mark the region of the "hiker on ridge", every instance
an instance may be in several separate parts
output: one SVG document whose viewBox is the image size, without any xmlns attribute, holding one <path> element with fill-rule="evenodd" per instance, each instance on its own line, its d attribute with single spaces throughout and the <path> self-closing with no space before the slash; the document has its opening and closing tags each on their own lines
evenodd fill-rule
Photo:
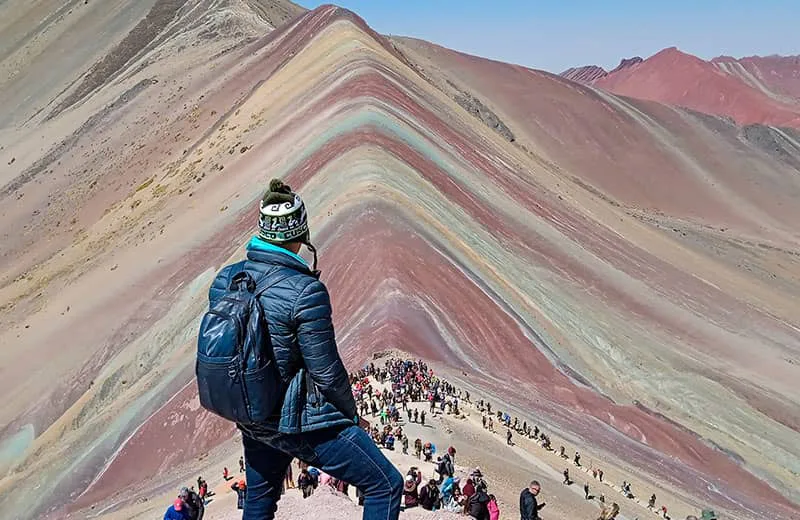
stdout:
<svg viewBox="0 0 800 520">
<path fill-rule="evenodd" d="M 488 505 L 490 498 L 487 492 L 487 488 L 486 483 L 482 482 L 477 486 L 475 494 L 471 496 L 465 504 L 465 508 L 470 517 L 476 520 L 489 520 L 489 512 Z"/>
<path fill-rule="evenodd" d="M 440 482 L 447 477 L 452 477 L 455 471 L 453 458 L 454 458 L 456 453 L 456 449 L 451 446 L 444 455 L 441 459 L 437 468 L 437 472 L 440 476 Z"/>
<path fill-rule="evenodd" d="M 217 275 L 209 292 L 210 309 L 220 307 L 243 293 L 254 294 L 257 305 L 248 306 L 250 314 L 261 316 L 266 323 L 249 321 L 244 345 L 251 354 L 246 357 L 246 363 L 261 363 L 259 378 L 240 378 L 231 383 L 225 372 L 219 377 L 201 363 L 226 341 L 237 342 L 235 333 L 221 339 L 214 335 L 214 327 L 204 328 L 207 319 L 217 327 L 222 327 L 222 320 L 214 322 L 211 311 L 204 316 L 198 340 L 198 383 L 202 405 L 221 416 L 250 413 L 265 420 L 235 420 L 242 433 L 247 488 L 242 520 L 273 520 L 288 465 L 296 457 L 360 489 L 364 495 L 364 519 L 398 520 L 404 479 L 359 425 L 355 401 L 347 372 L 337 350 L 329 295 L 316 270 L 316 250 L 311 244 L 304 200 L 280 180 L 273 179 L 261 201 L 257 233 L 247 244 L 247 260 L 224 267 Z M 242 390 L 250 385 L 267 387 L 274 383 L 274 395 L 260 392 L 255 400 L 238 400 Z M 304 244 L 315 257 L 311 266 L 298 254 Z M 230 402 L 244 405 L 246 413 L 232 406 L 229 410 L 216 404 Z M 258 329 L 258 334 L 250 334 L 252 328 Z"/>
<path fill-rule="evenodd" d="M 419 502 L 423 509 L 425 509 L 429 511 L 437 509 L 440 497 L 440 492 L 435 480 L 431 479 L 426 486 L 423 487 L 419 494 Z"/>
<path fill-rule="evenodd" d="M 520 495 L 520 503 L 519 507 L 521 516 L 521 520 L 539 520 L 539 511 L 547 505 L 544 502 L 539 504 L 537 500 L 541 487 L 538 481 L 535 480 L 530 483 L 529 487 L 523 489 Z"/>
<path fill-rule="evenodd" d="M 403 493 L 405 507 L 406 509 L 416 507 L 419 503 L 420 499 L 418 487 L 422 479 L 422 475 L 416 467 L 412 467 L 409 471 L 405 478 Z"/>
<path fill-rule="evenodd" d="M 245 480 L 240 480 L 231 485 L 231 489 L 237 493 L 237 509 L 244 509 L 244 506 L 247 486 Z"/>
<path fill-rule="evenodd" d="M 204 501 L 196 492 L 185 487 L 180 489 L 179 497 L 183 501 L 189 520 L 202 520 L 204 515 Z"/>
</svg>

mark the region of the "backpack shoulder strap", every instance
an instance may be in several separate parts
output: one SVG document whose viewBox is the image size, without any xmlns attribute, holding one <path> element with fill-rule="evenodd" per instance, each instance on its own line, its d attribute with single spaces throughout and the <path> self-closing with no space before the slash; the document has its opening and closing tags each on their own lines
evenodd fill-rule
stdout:
<svg viewBox="0 0 800 520">
<path fill-rule="evenodd" d="M 264 292 L 273 286 L 276 285 L 291 276 L 279 272 L 275 273 L 276 272 L 267 271 L 257 280 L 253 295 L 257 298 Z"/>
</svg>

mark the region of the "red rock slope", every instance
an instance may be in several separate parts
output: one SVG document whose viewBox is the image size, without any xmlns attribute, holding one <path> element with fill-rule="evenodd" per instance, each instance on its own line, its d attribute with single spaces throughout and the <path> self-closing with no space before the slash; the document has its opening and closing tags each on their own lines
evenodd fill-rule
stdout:
<svg viewBox="0 0 800 520">
<path fill-rule="evenodd" d="M 796 100 L 800 100 L 800 56 L 780 56 L 774 55 L 765 57 L 755 56 L 738 59 L 726 56 L 721 56 L 711 60 L 715 65 L 725 72 L 735 75 L 747 83 L 756 88 L 772 95 L 787 96 Z"/>
<path fill-rule="evenodd" d="M 754 65 L 735 64 L 723 60 L 712 63 L 682 52 L 673 47 L 661 51 L 640 63 L 611 73 L 596 81 L 594 85 L 616 94 L 681 106 L 709 114 L 728 116 L 740 124 L 764 124 L 800 128 L 800 104 L 777 96 L 764 87 L 755 74 L 746 70 Z M 796 80 L 783 66 L 785 78 L 766 81 L 767 85 L 774 84 L 783 90 L 796 88 Z"/>
</svg>

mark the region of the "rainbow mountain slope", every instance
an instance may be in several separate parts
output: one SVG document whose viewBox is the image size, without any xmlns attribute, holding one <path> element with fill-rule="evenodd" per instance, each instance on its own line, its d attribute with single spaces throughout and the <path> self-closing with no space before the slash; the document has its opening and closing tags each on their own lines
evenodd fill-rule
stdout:
<svg viewBox="0 0 800 520">
<path fill-rule="evenodd" d="M 419 41 L 381 38 L 353 13 L 329 5 L 300 15 L 275 29 L 269 18 L 294 9 L 293 5 L 231 1 L 181 1 L 158 32 L 110 74 L 81 87 L 92 71 L 63 91 L 53 89 L 4 119 L 3 173 L 0 387 L 6 399 L 0 418 L 0 509 L 21 518 L 80 512 L 231 437 L 233 428 L 199 410 L 192 380 L 194 336 L 211 278 L 219 266 L 239 256 L 254 227 L 256 204 L 270 177 L 284 177 L 307 201 L 324 280 L 332 292 L 340 348 L 351 367 L 376 351 L 393 347 L 440 362 L 466 381 L 628 469 L 695 502 L 715 504 L 737 518 L 793 518 L 797 512 L 800 349 L 798 215 L 800 135 L 768 127 L 735 127 L 730 122 L 656 104 L 623 99 L 543 73 L 468 56 Z"/>
</svg>

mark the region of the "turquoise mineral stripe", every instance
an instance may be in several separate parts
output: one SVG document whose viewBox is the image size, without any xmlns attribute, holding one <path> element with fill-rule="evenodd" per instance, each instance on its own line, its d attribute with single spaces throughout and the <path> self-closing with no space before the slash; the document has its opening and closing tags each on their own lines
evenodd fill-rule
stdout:
<svg viewBox="0 0 800 520">
<path fill-rule="evenodd" d="M 345 134 L 359 128 L 373 127 L 395 137 L 428 158 L 441 169 L 449 174 L 453 175 L 468 167 L 467 165 L 457 164 L 445 157 L 458 155 L 458 151 L 451 148 L 448 143 L 442 142 L 439 136 L 420 126 L 412 126 L 398 118 L 398 113 L 388 107 L 377 108 L 371 107 L 363 107 L 338 120 L 336 125 L 316 136 L 293 161 L 288 164 L 277 176 L 285 176 L 324 145 L 339 135 Z"/>
<path fill-rule="evenodd" d="M 261 239 L 257 236 L 253 236 L 246 247 L 249 249 L 267 252 L 279 252 L 293 257 L 307 266 L 308 265 L 305 259 L 298 255 L 282 247 L 276 246 Z"/>
</svg>

